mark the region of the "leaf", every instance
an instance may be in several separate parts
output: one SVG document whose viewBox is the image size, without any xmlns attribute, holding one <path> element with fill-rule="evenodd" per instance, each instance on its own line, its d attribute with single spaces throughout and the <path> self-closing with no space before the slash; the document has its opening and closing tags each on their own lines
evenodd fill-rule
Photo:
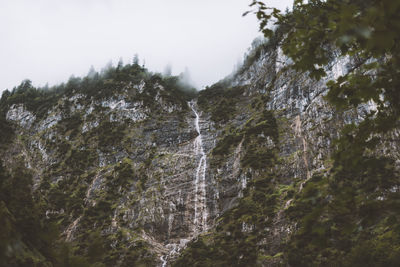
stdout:
<svg viewBox="0 0 400 267">
<path fill-rule="evenodd" d="M 243 17 L 247 15 L 253 11 L 247 11 L 242 14 Z"/>
</svg>

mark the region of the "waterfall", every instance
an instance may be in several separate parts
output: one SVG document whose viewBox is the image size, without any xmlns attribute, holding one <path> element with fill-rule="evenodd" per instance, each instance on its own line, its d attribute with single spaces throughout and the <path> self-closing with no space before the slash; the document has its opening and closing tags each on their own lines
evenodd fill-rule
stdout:
<svg viewBox="0 0 400 267">
<path fill-rule="evenodd" d="M 169 253 L 165 254 L 160 256 L 161 266 L 159 267 L 167 267 L 168 265 L 168 261 L 169 261 L 171 257 L 178 255 L 178 254 L 180 250 L 183 246 L 182 244 L 169 244 L 166 246 L 169 251 Z"/>
<path fill-rule="evenodd" d="M 161 263 L 162 263 L 161 267 L 166 267 L 167 265 L 167 259 L 166 255 L 164 255 L 160 257 Z"/>
<path fill-rule="evenodd" d="M 199 162 L 196 169 L 195 176 L 195 184 L 194 207 L 194 228 L 193 232 L 195 237 L 196 236 L 207 229 L 207 221 L 208 217 L 206 193 L 206 180 L 207 157 L 203 145 L 203 141 L 200 128 L 200 117 L 195 107 L 196 103 L 193 101 L 188 103 L 189 107 L 190 107 L 195 115 L 195 128 L 198 134 L 194 141 L 194 151 L 197 160 L 199 157 Z M 169 248 L 169 253 L 160 256 L 161 267 L 168 267 L 168 262 L 171 258 L 173 256 L 179 253 L 180 249 L 187 243 L 179 244 L 168 244 L 166 248 Z"/>
<path fill-rule="evenodd" d="M 194 208 L 195 209 L 194 216 L 194 230 L 195 234 L 207 230 L 207 219 L 208 215 L 207 211 L 206 194 L 206 183 L 205 179 L 206 177 L 207 157 L 203 147 L 203 141 L 202 137 L 199 123 L 200 117 L 198 113 L 195 108 L 195 102 L 190 102 L 188 103 L 195 115 L 195 128 L 198 134 L 194 142 L 195 155 L 200 158 L 196 171 L 195 176 L 195 185 Z"/>
</svg>

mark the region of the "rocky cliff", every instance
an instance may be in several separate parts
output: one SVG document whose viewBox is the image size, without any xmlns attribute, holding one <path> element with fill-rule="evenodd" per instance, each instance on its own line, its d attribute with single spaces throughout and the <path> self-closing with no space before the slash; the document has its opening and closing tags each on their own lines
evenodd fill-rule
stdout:
<svg viewBox="0 0 400 267">
<path fill-rule="evenodd" d="M 381 151 L 365 158 L 372 168 L 353 173 L 345 172 L 350 179 L 337 180 L 334 140 L 341 136 L 341 129 L 346 125 L 357 125 L 374 107 L 373 103 L 351 110 L 337 111 L 323 99 L 327 91 L 326 82 L 343 74 L 353 64 L 350 58 L 333 58 L 325 80 L 316 81 L 290 68 L 291 61 L 284 56 L 277 45 L 266 43 L 254 50 L 237 73 L 198 93 L 189 93 L 173 78 L 154 75 L 135 65 L 110 71 L 107 77 L 87 78 L 72 82 L 47 94 L 24 84 L 3 96 L 1 104 L 3 114 L 1 155 L 3 178 L 8 184 L 21 178 L 18 169 L 31 179 L 32 197 L 36 203 L 37 219 L 43 225 L 51 225 L 60 230 L 55 242 L 64 242 L 68 246 L 69 264 L 75 261 L 84 265 L 109 266 L 305 266 L 357 261 L 366 244 L 377 248 L 377 254 L 393 250 L 397 243 L 399 180 L 399 131 L 394 131 L 381 138 Z M 22 233 L 14 235 L 6 245 L 7 251 L 2 257 L 13 267 L 28 263 L 63 266 L 55 257 L 40 250 Z M 12 201 L 3 200 L 2 214 L 13 217 Z M 388 258 L 398 259 L 399 253 L 394 251 Z M 9 226 L 16 232 L 23 232 L 23 228 Z"/>
</svg>

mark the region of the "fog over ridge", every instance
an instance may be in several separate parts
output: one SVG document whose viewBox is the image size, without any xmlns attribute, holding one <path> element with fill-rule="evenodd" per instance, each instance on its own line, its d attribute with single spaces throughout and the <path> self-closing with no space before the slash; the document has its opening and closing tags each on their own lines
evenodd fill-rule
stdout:
<svg viewBox="0 0 400 267">
<path fill-rule="evenodd" d="M 255 16 L 249 15 L 245 17 L 241 16 L 244 11 L 249 10 L 248 4 L 252 1 L 240 0 L 197 1 L 191 0 L 156 0 L 152 1 L 126 0 L 93 0 L 83 1 L 75 0 L 65 1 L 39 0 L 35 1 L 23 0 L 0 0 L 0 57 L 2 61 L 0 75 L 0 90 L 11 89 L 25 79 L 31 79 L 36 86 L 53 85 L 67 81 L 71 75 L 82 76 L 87 74 L 92 65 L 99 72 L 111 59 L 115 66 L 121 57 L 125 63 L 130 63 L 137 52 L 141 62 L 152 72 L 162 72 L 169 63 L 174 76 L 188 68 L 195 86 L 200 89 L 217 81 L 230 73 L 236 63 L 240 60 L 255 37 L 259 36 L 258 23 Z M 283 8 L 293 1 L 280 1 L 274 0 L 267 3 Z"/>
</svg>

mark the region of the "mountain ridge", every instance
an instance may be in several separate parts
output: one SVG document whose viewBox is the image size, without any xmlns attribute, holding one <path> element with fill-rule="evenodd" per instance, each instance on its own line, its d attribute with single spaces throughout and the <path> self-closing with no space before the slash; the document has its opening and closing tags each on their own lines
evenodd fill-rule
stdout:
<svg viewBox="0 0 400 267">
<path fill-rule="evenodd" d="M 340 170 L 337 166 L 335 140 L 342 135 L 341 129 L 364 120 L 368 112 L 374 108 L 373 103 L 343 111 L 337 110 L 323 99 L 327 92 L 326 82 L 344 74 L 353 63 L 351 58 L 333 58 L 326 79 L 317 81 L 290 68 L 291 60 L 284 56 L 278 44 L 272 40 L 257 47 L 237 73 L 198 93 L 182 86 L 177 78 L 150 74 L 138 65 L 128 65 L 109 70 L 105 75 L 74 79 L 48 93 L 36 90 L 26 81 L 12 92 L 4 93 L 0 105 L 3 114 L 1 132 L 15 132 L 8 142 L 2 139 L 1 146 L 3 180 L 0 191 L 4 193 L 8 183 L 32 179 L 32 200 L 37 221 L 60 230 L 53 238 L 36 238 L 55 245 L 56 251 L 47 251 L 46 245 L 39 246 L 27 235 L 18 235 L 27 219 L 22 217 L 14 230 L 17 234 L 6 245 L 11 248 L 2 256 L 9 266 L 18 266 L 29 261 L 49 266 L 110 266 L 211 266 L 300 266 L 356 263 L 367 245 L 373 258 L 383 253 L 387 264 L 394 264 L 398 260 L 397 213 L 399 145 L 398 128 L 387 134 L 381 143 L 382 157 L 372 152 L 363 159 L 374 168 L 343 172 L 339 181 Z M 18 199 L 2 195 L 1 210 L 7 220 L 20 209 Z M 203 227 L 198 231 L 197 211 L 200 207 L 203 217 Z M 36 226 L 44 237 L 48 235 L 43 226 Z M 31 190 L 24 185 L 25 195 Z"/>
</svg>

